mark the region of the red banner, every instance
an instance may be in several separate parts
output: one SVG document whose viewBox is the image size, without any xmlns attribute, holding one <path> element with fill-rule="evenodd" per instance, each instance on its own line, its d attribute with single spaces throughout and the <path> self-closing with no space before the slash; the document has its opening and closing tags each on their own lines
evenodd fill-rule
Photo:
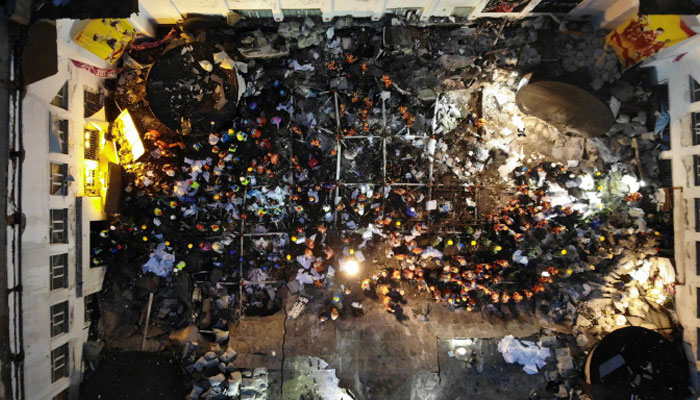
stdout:
<svg viewBox="0 0 700 400">
<path fill-rule="evenodd" d="M 166 36 L 159 40 L 151 42 L 147 42 L 138 44 L 133 44 L 129 46 L 129 49 L 136 51 L 139 51 L 147 49 L 154 48 L 160 46 L 171 38 L 176 32 L 175 28 L 172 28 Z"/>
<path fill-rule="evenodd" d="M 88 71 L 94 75 L 103 78 L 112 78 L 116 77 L 119 73 L 123 71 L 123 68 L 109 69 L 101 68 L 91 65 L 75 60 L 71 59 L 71 62 L 77 67 Z"/>
</svg>

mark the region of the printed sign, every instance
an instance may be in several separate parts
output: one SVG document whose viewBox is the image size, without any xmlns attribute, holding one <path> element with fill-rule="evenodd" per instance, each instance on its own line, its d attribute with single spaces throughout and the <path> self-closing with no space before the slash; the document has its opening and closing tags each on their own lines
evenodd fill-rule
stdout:
<svg viewBox="0 0 700 400">
<path fill-rule="evenodd" d="M 629 20 L 607 35 L 606 44 L 614 49 L 624 68 L 629 68 L 666 47 L 672 46 L 696 34 L 678 15 L 638 15 Z"/>
<path fill-rule="evenodd" d="M 74 39 L 77 44 L 103 59 L 111 63 L 115 62 L 119 59 L 126 48 L 133 40 L 135 36 L 135 31 L 132 25 L 126 19 L 114 19 L 104 18 L 90 21 L 85 27 Z"/>
</svg>

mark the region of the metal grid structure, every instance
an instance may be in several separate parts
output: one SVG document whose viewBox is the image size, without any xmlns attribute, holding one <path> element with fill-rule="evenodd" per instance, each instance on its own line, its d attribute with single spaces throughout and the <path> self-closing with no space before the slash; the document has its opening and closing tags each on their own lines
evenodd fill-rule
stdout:
<svg viewBox="0 0 700 400">
<path fill-rule="evenodd" d="M 335 172 L 335 180 L 337 184 L 333 191 L 336 200 L 341 197 L 341 188 L 351 188 L 363 185 L 379 187 L 389 184 L 393 187 L 403 187 L 409 190 L 422 190 L 427 192 L 426 201 L 449 198 L 450 202 L 460 204 L 459 199 L 466 197 L 464 184 L 443 184 L 434 182 L 434 157 L 428 157 L 428 176 L 426 182 L 387 182 L 387 143 L 391 138 L 431 140 L 431 135 L 411 135 L 410 128 L 405 129 L 407 134 L 399 136 L 404 130 L 392 135 L 387 133 L 386 100 L 382 98 L 382 129 L 380 135 L 350 136 L 343 136 L 339 109 L 338 94 L 334 93 L 335 117 L 335 132 L 319 127 L 322 131 L 335 136 L 336 163 Z M 380 140 L 382 154 L 380 179 L 368 182 L 342 182 L 342 161 L 343 149 L 348 141 L 359 140 Z M 244 257 L 246 253 L 246 239 L 290 235 L 289 231 L 254 232 L 248 226 L 245 219 L 241 218 L 238 233 L 233 237 L 239 241 L 239 260 L 238 264 L 239 282 L 218 282 L 223 286 L 239 285 L 238 312 L 239 319 L 244 317 L 243 298 L 243 292 L 246 287 L 253 285 L 269 284 L 278 285 L 286 280 L 248 281 L 244 279 Z M 463 235 L 458 222 L 478 224 L 478 210 L 472 213 L 463 208 L 455 208 L 448 218 L 452 223 L 435 226 L 435 233 L 454 235 Z M 431 130 L 435 132 L 437 124 L 437 114 L 440 98 L 435 102 Z M 263 187 L 267 185 L 246 186 L 243 200 L 244 208 L 247 203 L 249 190 Z M 337 232 L 344 233 L 349 231 L 338 227 L 338 211 L 336 207 L 333 224 Z M 426 212 L 421 220 L 427 224 L 429 229 L 433 228 L 430 212 Z M 289 159 L 294 156 L 293 145 L 294 141 L 291 136 L 286 137 L 289 141 Z M 294 185 L 294 173 L 290 170 L 288 174 L 289 183 Z M 386 199 L 382 199 L 381 216 L 384 217 L 385 203 Z M 471 193 L 475 202 L 477 198 L 476 193 Z M 195 281 L 200 284 L 204 281 Z"/>
</svg>

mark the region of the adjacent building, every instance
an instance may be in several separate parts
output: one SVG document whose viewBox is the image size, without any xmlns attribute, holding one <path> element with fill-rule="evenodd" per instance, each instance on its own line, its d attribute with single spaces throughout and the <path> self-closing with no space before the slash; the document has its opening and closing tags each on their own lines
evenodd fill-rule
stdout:
<svg viewBox="0 0 700 400">
<path fill-rule="evenodd" d="M 104 79 L 74 64 L 73 60 L 104 68 L 112 68 L 109 64 L 79 47 L 71 39 L 80 21 L 60 20 L 56 22 L 58 58 L 56 74 L 28 85 L 22 103 L 21 126 L 25 150 L 22 185 L 22 212 L 26 219 L 26 227 L 22 236 L 22 259 L 24 370 L 25 377 L 31 376 L 31 383 L 24 386 L 26 399 L 61 399 L 76 398 L 84 367 L 82 354 L 83 344 L 94 335 L 99 312 L 96 294 L 101 290 L 105 272 L 104 267 L 91 265 L 90 248 L 91 223 L 105 220 L 105 201 L 109 177 L 109 165 L 118 163 L 114 146 L 104 137 L 109 129 L 103 105 L 105 97 Z"/>
<path fill-rule="evenodd" d="M 700 39 L 696 36 L 676 46 L 664 50 L 645 62 L 643 66 L 653 68 L 656 84 L 667 90 L 670 136 L 670 149 L 661 153 L 661 159 L 670 161 L 672 176 L 672 195 L 675 250 L 675 264 L 677 273 L 676 298 L 676 308 L 680 322 L 684 329 L 684 340 L 693 349 L 694 359 L 700 360 Z"/>
<path fill-rule="evenodd" d="M 456 21 L 464 22 L 484 18 L 501 18 L 516 19 L 540 15 L 569 16 L 573 18 L 592 18 L 595 25 L 605 26 L 626 20 L 638 10 L 638 0 L 449 0 L 388 0 L 378 1 L 356 0 L 335 1 L 329 0 L 212 0 L 208 1 L 186 0 L 150 0 L 139 2 L 139 14 L 161 24 L 172 24 L 182 20 L 188 15 L 196 14 L 215 15 L 227 17 L 233 12 L 247 18 L 272 18 L 276 21 L 282 21 L 286 18 L 312 16 L 320 17 L 325 21 L 330 21 L 335 17 L 349 15 L 356 17 L 378 20 L 386 14 L 394 14 L 417 21 L 429 22 L 434 18 L 442 18 L 453 17 Z"/>
</svg>

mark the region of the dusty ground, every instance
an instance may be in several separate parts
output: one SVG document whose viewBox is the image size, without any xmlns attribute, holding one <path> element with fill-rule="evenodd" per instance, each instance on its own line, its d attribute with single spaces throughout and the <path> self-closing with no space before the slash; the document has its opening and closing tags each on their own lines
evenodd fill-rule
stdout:
<svg viewBox="0 0 700 400">
<path fill-rule="evenodd" d="M 503 320 L 485 312 L 452 311 L 447 307 L 418 297 L 409 297 L 405 310 L 406 320 L 399 322 L 395 316 L 386 312 L 380 303 L 370 300 L 363 301 L 364 317 L 347 316 L 334 321 L 319 323 L 314 307 L 307 308 L 298 320 L 286 319 L 282 312 L 268 317 L 246 317 L 231 327 L 231 345 L 239 354 L 237 364 L 243 367 L 268 367 L 270 373 L 269 399 L 280 399 L 282 388 L 282 372 L 286 360 L 300 356 L 316 356 L 328 362 L 336 371 L 341 387 L 347 388 L 359 399 L 492 399 L 509 397 L 526 399 L 532 390 L 542 393 L 546 382 L 543 374 L 529 376 L 522 371 L 520 366 L 506 364 L 497 349 L 498 340 L 509 333 L 517 337 L 527 337 L 540 332 L 544 323 L 523 305 L 512 308 L 512 314 Z M 483 345 L 483 369 L 481 373 L 448 355 L 451 339 L 494 338 Z M 418 321 L 429 310 L 427 322 Z M 296 297 L 287 298 L 287 309 Z"/>
<path fill-rule="evenodd" d="M 533 305 L 511 304 L 509 316 L 497 317 L 485 310 L 481 312 L 454 311 L 444 304 L 436 304 L 424 294 L 407 291 L 407 303 L 404 307 L 406 319 L 399 322 L 395 316 L 386 312 L 380 302 L 362 297 L 363 317 L 344 316 L 335 321 L 319 322 L 318 315 L 330 291 L 312 292 L 313 300 L 298 320 L 287 319 L 282 312 L 268 317 L 246 317 L 230 327 L 231 345 L 239 354 L 237 365 L 246 368 L 267 367 L 270 372 L 269 399 L 282 399 L 283 383 L 292 373 L 285 361 L 296 357 L 313 356 L 323 359 L 334 369 L 342 387 L 350 390 L 357 399 L 378 400 L 410 400 L 525 399 L 534 391 L 543 396 L 547 380 L 544 374 L 527 375 L 520 366 L 506 364 L 497 349 L 498 341 L 508 334 L 523 338 L 537 334 L 544 328 L 566 332 L 564 327 L 548 325 L 545 320 L 537 318 Z M 554 147 L 562 145 L 566 138 L 540 121 L 527 119 L 532 128 L 525 137 L 512 136 L 506 139 L 507 147 L 525 155 L 524 165 L 535 165 L 543 159 L 560 159 L 552 155 Z M 516 189 L 501 178 L 498 169 L 504 163 L 499 160 L 488 164 L 478 177 L 478 215 L 482 216 L 503 206 Z M 478 372 L 464 362 L 449 356 L 452 339 L 483 338 L 480 356 L 483 362 L 483 370 Z M 298 297 L 291 295 L 284 300 L 288 311 Z M 548 364 L 557 364 L 552 356 Z"/>
<path fill-rule="evenodd" d="M 506 365 L 497 349 L 498 341 L 507 334 L 523 339 L 542 332 L 543 328 L 566 331 L 561 327 L 551 326 L 542 318 L 538 318 L 532 303 L 501 307 L 504 314 L 498 317 L 484 310 L 480 312 L 455 311 L 443 304 L 437 304 L 423 295 L 412 295 L 413 291 L 407 291 L 407 303 L 403 307 L 405 317 L 399 321 L 395 315 L 389 314 L 379 302 L 354 294 L 343 299 L 345 311 L 339 320 L 321 323 L 317 317 L 333 291 L 340 292 L 339 281 L 324 289 L 307 288 L 307 293 L 312 299 L 308 308 L 298 320 L 289 320 L 285 311 L 266 317 L 245 317 L 230 326 L 230 346 L 239 353 L 235 366 L 239 369 L 266 367 L 270 372 L 269 399 L 281 399 L 299 358 L 314 356 L 326 361 L 340 380 L 340 386 L 349 389 L 355 399 L 422 399 L 528 399 L 534 389 L 543 398 L 554 398 L 543 390 L 549 378 L 544 372 L 533 376 L 526 375 L 518 365 Z M 567 164 L 568 160 L 584 160 L 585 139 L 563 134 L 535 119 L 518 115 L 513 94 L 520 76 L 509 71 L 491 86 L 498 89 L 482 96 L 485 103 L 480 114 L 487 119 L 487 132 L 478 140 L 489 144 L 492 160 L 482 172 L 466 174 L 473 183 L 478 183 L 478 214 L 483 215 L 503 206 L 514 191 L 512 184 L 505 184 L 503 177 L 511 175 L 511 170 L 499 170 L 505 164 L 533 167 L 544 160 L 558 161 Z M 482 366 L 477 369 L 449 356 L 453 339 L 483 339 L 478 356 Z M 367 158 L 375 161 L 362 166 L 363 170 L 376 181 L 380 175 L 379 148 L 372 145 L 373 150 Z M 362 301 L 364 316 L 355 318 L 348 310 L 352 301 Z M 289 311 L 297 296 L 279 292 L 276 298 L 284 298 L 284 309 Z M 517 137 L 514 119 L 517 115 L 526 129 L 527 137 Z M 459 230 L 470 221 L 455 217 L 454 229 Z M 372 264 L 367 262 L 360 276 L 367 277 L 371 272 Z M 317 396 L 296 395 L 288 399 L 315 400 Z M 375 266 L 396 264 L 397 260 L 390 262 L 382 257 Z M 345 158 L 341 160 L 341 173 L 349 171 Z M 461 160 L 470 158 L 456 143 Z M 354 293 L 360 293 L 357 282 L 344 282 L 354 287 Z M 419 163 L 422 171 L 426 170 L 426 157 Z M 460 204 L 453 203 L 455 209 L 465 210 Z M 464 141 L 476 141 L 474 134 Z M 352 176 L 343 176 L 341 180 L 352 180 Z M 469 89 L 473 92 L 482 89 L 475 86 Z M 552 368 L 554 360 L 550 359 L 548 369 Z M 485 82 L 492 78 L 479 77 Z"/>
</svg>

